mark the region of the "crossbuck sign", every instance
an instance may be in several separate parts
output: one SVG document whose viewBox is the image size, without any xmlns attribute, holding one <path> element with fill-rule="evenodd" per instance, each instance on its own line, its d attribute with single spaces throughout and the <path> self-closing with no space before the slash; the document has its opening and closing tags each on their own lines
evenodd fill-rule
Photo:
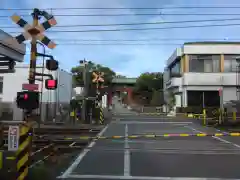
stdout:
<svg viewBox="0 0 240 180">
<path fill-rule="evenodd" d="M 93 78 L 92 82 L 98 82 L 96 83 L 100 82 L 104 82 L 104 81 L 103 77 L 104 73 L 100 73 L 98 74 L 94 72 L 93 71 L 94 80 Z"/>
<path fill-rule="evenodd" d="M 34 27 L 26 22 L 26 21 L 19 16 L 15 14 L 11 17 L 11 18 L 14 22 L 26 31 L 16 37 L 15 38 L 19 44 L 20 44 L 26 40 L 29 40 L 33 37 L 31 36 L 36 36 L 36 39 L 40 41 L 49 48 L 53 50 L 56 46 L 56 44 L 43 34 L 42 33 L 48 29 L 49 29 L 57 24 L 57 23 L 53 16 L 52 18 L 48 20 L 43 23 L 39 24 L 38 26 Z"/>
</svg>

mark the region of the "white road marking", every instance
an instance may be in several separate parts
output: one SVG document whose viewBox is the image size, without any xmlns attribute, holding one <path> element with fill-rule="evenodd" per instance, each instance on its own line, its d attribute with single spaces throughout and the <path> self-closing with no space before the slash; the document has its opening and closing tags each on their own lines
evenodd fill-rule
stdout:
<svg viewBox="0 0 240 180">
<path fill-rule="evenodd" d="M 83 175 L 74 174 L 70 175 L 66 178 L 71 178 L 88 179 L 119 179 L 136 180 L 228 180 L 225 178 L 226 179 L 216 178 L 202 178 L 180 177 L 163 177 L 141 176 L 123 176 L 105 175 Z M 230 179 L 233 180 L 240 180 L 240 179 Z"/>
<path fill-rule="evenodd" d="M 94 140 L 86 147 L 87 148 L 83 150 L 76 159 L 68 168 L 61 176 L 57 177 L 58 178 L 65 178 L 70 175 L 73 171 L 79 164 L 82 160 L 87 154 L 95 144 L 96 142 L 96 140 Z M 107 125 L 107 127 L 106 125 L 104 129 L 102 129 L 102 131 L 96 136 L 102 136 L 103 134 L 107 129 L 109 125 Z"/>
<path fill-rule="evenodd" d="M 240 148 L 240 145 L 234 143 L 219 137 L 213 136 L 211 137 L 215 139 L 216 139 L 224 143 L 233 145 L 235 147 Z M 185 127 L 190 129 L 196 132 L 201 133 L 206 133 L 204 132 L 203 132 L 189 126 L 185 126 Z"/>
<path fill-rule="evenodd" d="M 74 142 L 70 144 L 69 147 L 73 147 L 76 143 L 77 142 Z"/>
<path fill-rule="evenodd" d="M 125 136 L 124 151 L 124 176 L 130 176 L 130 153 L 129 149 L 128 136 L 128 126 L 126 123 L 125 128 Z"/>
</svg>

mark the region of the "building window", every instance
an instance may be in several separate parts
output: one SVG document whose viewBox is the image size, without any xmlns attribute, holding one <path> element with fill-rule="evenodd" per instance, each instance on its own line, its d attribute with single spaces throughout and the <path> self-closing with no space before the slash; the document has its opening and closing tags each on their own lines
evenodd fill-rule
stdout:
<svg viewBox="0 0 240 180">
<path fill-rule="evenodd" d="M 169 67 L 170 71 L 170 77 L 177 77 L 181 76 L 181 67 L 180 60 L 177 61 L 172 65 Z"/>
<path fill-rule="evenodd" d="M 220 72 L 220 55 L 190 55 L 189 58 L 189 72 Z"/>
<path fill-rule="evenodd" d="M 236 72 L 237 68 L 237 63 L 236 58 L 240 56 L 240 55 L 224 55 L 224 72 Z"/>
</svg>

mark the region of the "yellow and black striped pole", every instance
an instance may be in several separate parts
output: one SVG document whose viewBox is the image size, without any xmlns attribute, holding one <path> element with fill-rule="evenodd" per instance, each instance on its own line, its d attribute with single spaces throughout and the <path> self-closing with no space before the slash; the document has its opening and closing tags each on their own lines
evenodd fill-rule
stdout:
<svg viewBox="0 0 240 180">
<path fill-rule="evenodd" d="M 24 124 L 20 126 L 19 143 L 19 147 L 16 153 L 17 172 L 17 176 L 16 179 L 19 180 L 24 180 L 27 178 L 28 174 L 28 169 L 30 161 L 30 156 L 31 150 L 30 152 L 31 147 L 32 133 L 31 127 L 28 126 Z"/>
<path fill-rule="evenodd" d="M 104 124 L 104 118 L 103 109 L 100 105 L 99 111 L 100 117 L 99 121 L 100 119 L 100 124 Z"/>
</svg>

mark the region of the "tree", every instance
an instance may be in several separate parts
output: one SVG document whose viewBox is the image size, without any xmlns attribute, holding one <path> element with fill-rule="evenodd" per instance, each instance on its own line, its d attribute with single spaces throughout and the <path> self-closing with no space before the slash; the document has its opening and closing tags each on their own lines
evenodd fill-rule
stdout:
<svg viewBox="0 0 240 180">
<path fill-rule="evenodd" d="M 164 99 L 163 95 L 164 95 L 162 91 L 163 90 L 154 90 L 152 94 L 151 100 L 150 104 L 154 106 L 160 106 L 164 104 Z"/>
<path fill-rule="evenodd" d="M 136 84 L 134 88 L 136 92 L 146 91 L 151 92 L 153 92 L 155 90 L 162 90 L 163 88 L 163 74 L 159 72 L 157 73 L 151 73 L 147 72 L 142 74 L 137 78 Z"/>
<path fill-rule="evenodd" d="M 153 73 L 146 72 L 146 73 L 141 74 L 137 79 L 136 84 L 133 91 L 135 95 L 138 94 L 140 94 L 145 103 L 148 104 L 152 102 L 154 104 L 156 104 L 158 101 L 158 104 L 163 104 L 163 75 L 161 72 Z M 160 92 L 157 92 L 155 91 L 159 91 Z M 155 92 L 155 94 L 153 93 Z"/>
<path fill-rule="evenodd" d="M 88 67 L 90 71 L 103 72 L 104 74 L 104 85 L 108 85 L 110 84 L 112 80 L 115 76 L 116 75 L 114 71 L 109 68 L 105 66 L 99 65 L 101 64 L 96 64 L 92 62 L 89 62 L 88 65 Z M 73 81 L 75 86 L 82 86 L 84 82 L 83 81 L 83 73 L 84 67 L 79 64 L 75 67 L 73 67 L 71 71 L 73 74 Z M 89 73 L 90 77 L 92 76 Z"/>
</svg>

